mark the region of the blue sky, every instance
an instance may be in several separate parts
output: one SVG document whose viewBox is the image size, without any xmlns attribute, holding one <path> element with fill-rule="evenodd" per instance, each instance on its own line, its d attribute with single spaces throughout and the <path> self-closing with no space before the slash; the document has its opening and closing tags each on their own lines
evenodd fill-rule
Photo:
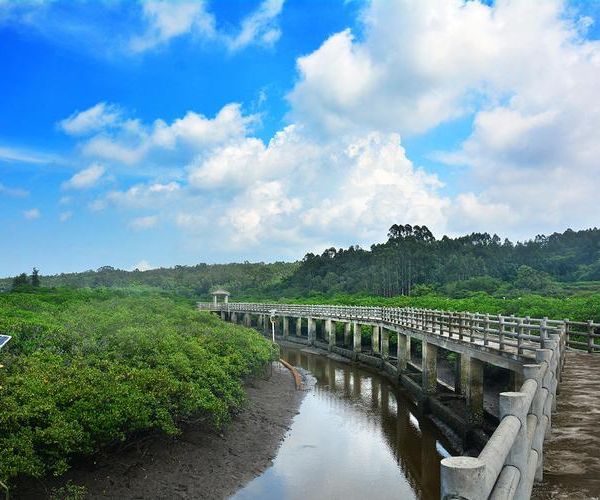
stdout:
<svg viewBox="0 0 600 500">
<path fill-rule="evenodd" d="M 93 269 L 106 264 L 125 269 L 214 262 L 294 259 L 329 246 L 367 245 L 382 240 L 392 223 L 427 224 L 437 235 L 489 230 L 516 239 L 554 231 L 598 225 L 600 107 L 596 95 L 600 87 L 599 2 L 525 1 L 334 1 L 278 0 L 211 2 L 81 2 L 0 0 L 0 238 L 0 275 L 12 275 L 38 266 L 45 274 Z"/>
</svg>

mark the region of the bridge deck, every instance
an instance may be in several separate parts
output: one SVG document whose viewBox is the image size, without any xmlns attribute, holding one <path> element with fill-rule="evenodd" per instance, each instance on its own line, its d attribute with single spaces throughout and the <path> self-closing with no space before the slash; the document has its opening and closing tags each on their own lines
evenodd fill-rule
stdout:
<svg viewBox="0 0 600 500">
<path fill-rule="evenodd" d="M 600 498 L 600 358 L 596 355 L 568 350 L 557 402 L 557 410 L 553 417 L 551 438 L 546 441 L 544 452 L 544 481 L 535 488 L 533 498 L 542 499 L 581 499 Z"/>
</svg>

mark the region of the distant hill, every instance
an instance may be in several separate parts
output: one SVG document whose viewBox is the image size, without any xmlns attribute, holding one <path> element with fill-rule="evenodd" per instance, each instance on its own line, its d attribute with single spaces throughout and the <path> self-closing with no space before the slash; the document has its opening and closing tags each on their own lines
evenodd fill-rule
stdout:
<svg viewBox="0 0 600 500">
<path fill-rule="evenodd" d="M 145 271 L 126 271 L 107 266 L 94 270 L 77 273 L 60 274 L 49 276 L 41 276 L 42 287 L 70 287 L 77 288 L 116 287 L 120 288 L 139 287 L 149 287 L 190 297 L 207 297 L 214 287 L 224 287 L 237 296 L 243 291 L 247 293 L 255 293 L 266 286 L 273 286 L 290 276 L 298 266 L 298 263 L 275 262 L 277 263 L 266 263 L 199 264 L 194 266 L 176 266 L 172 268 L 161 268 Z M 1 279 L 0 289 L 11 289 L 12 279 Z"/>
<path fill-rule="evenodd" d="M 454 238 L 444 236 L 437 240 L 426 226 L 395 225 L 389 229 L 387 242 L 372 245 L 369 250 L 354 246 L 344 249 L 329 248 L 319 255 L 308 253 L 301 262 L 208 264 L 141 271 L 127 271 L 106 267 L 93 271 L 40 277 L 43 287 L 147 287 L 196 298 L 208 298 L 210 290 L 216 287 L 225 287 L 238 299 L 263 299 L 315 295 L 358 294 L 388 297 L 403 295 L 423 295 L 431 292 L 452 297 L 464 297 L 479 291 L 498 296 L 515 296 L 521 293 L 534 293 L 545 295 L 587 294 L 600 291 L 600 228 L 535 236 L 532 240 L 515 243 L 487 233 L 476 233 Z M 0 289 L 11 289 L 12 279 L 0 280 Z"/>
</svg>

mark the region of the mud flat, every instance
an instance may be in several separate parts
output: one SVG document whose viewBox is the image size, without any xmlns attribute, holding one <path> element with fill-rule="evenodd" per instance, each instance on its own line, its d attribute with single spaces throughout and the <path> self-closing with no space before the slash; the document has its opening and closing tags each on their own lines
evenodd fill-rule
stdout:
<svg viewBox="0 0 600 500">
<path fill-rule="evenodd" d="M 77 465 L 63 477 L 60 482 L 34 482 L 20 486 L 19 491 L 14 492 L 13 498 L 30 499 L 49 498 L 52 489 L 71 480 L 73 484 L 85 486 L 87 493 L 86 498 L 153 499 L 226 498 L 269 467 L 298 409 L 304 393 L 296 390 L 292 373 L 277 362 L 273 367 L 272 376 L 266 380 L 258 378 L 247 385 L 248 407 L 237 415 L 222 434 L 192 425 L 185 428 L 182 435 L 176 439 L 157 437 L 124 451 L 96 458 L 95 462 Z"/>
</svg>

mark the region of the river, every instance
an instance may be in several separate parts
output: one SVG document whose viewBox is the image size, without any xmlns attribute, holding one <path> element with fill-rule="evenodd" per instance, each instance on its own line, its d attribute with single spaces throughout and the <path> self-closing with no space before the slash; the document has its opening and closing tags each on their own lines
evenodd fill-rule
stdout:
<svg viewBox="0 0 600 500">
<path fill-rule="evenodd" d="M 231 497 L 236 500 L 307 499 L 439 499 L 439 461 L 449 453 L 450 446 L 433 424 L 417 416 L 418 412 L 408 397 L 382 377 L 351 364 L 335 361 L 324 356 L 292 348 L 282 348 L 281 357 L 290 363 L 307 371 L 314 379 L 286 436 L 270 468 Z"/>
</svg>

